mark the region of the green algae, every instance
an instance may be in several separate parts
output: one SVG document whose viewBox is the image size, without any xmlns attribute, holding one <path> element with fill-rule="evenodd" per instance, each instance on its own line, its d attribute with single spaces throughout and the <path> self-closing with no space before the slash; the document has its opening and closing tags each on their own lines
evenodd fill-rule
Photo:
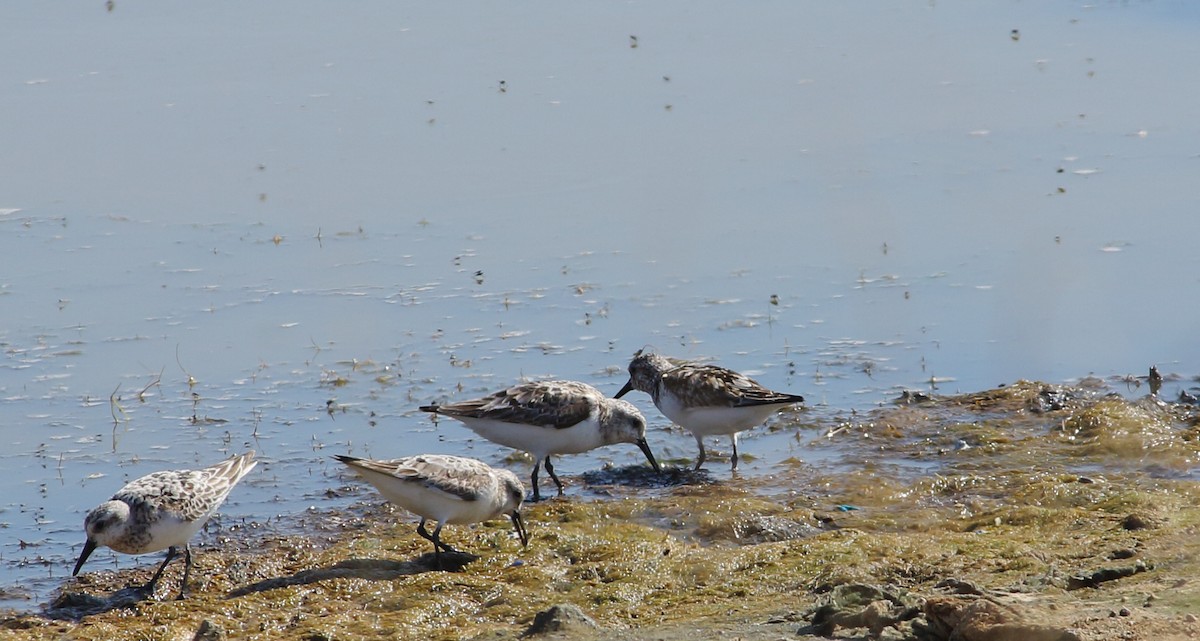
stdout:
<svg viewBox="0 0 1200 641">
<path fill-rule="evenodd" d="M 1097 603 L 1114 605 L 1158 594 L 1147 611 L 1178 627 L 1173 617 L 1199 611 L 1200 589 L 1191 579 L 1200 571 L 1200 485 L 1187 478 L 1167 478 L 1130 464 L 1130 445 L 1090 447 L 1106 439 L 1134 439 L 1143 459 L 1187 460 L 1195 454 L 1193 409 L 1147 400 L 1129 401 L 1058 388 L 1052 410 L 1036 404 L 1050 386 L 1025 382 L 997 390 L 880 410 L 851 423 L 830 420 L 825 447 L 857 447 L 868 433 L 871 446 L 852 450 L 862 463 L 833 471 L 787 462 L 768 475 L 752 478 L 723 476 L 638 491 L 633 476 L 619 498 L 553 500 L 525 507 L 532 542 L 523 550 L 503 522 L 446 529 L 447 542 L 479 556 L 455 572 L 433 571 L 428 542 L 416 536 L 406 514 L 373 503 L 336 516 L 346 529 L 323 537 L 264 536 L 252 541 L 231 536 L 216 550 L 198 552 L 192 598 L 186 601 L 144 601 L 72 620 L 66 610 L 2 618 L 0 632 L 19 639 L 189 639 L 205 620 L 231 637 L 253 639 L 516 638 L 540 611 L 562 603 L 575 604 L 606 630 L 709 630 L 712 637 L 735 622 L 811 610 L 831 589 L 852 585 L 892 586 L 918 599 L 935 594 L 944 582 L 967 582 L 981 590 L 1017 594 L 1054 606 L 1052 614 L 1068 624 L 1106 630 L 1093 616 Z M 95 572 L 64 586 L 65 592 L 103 595 L 145 578 L 152 566 L 124 572 Z M 918 468 L 890 464 L 898 458 L 933 462 Z M 1119 577 L 1090 585 L 1078 577 Z M 947 447 L 960 438 L 975 445 Z"/>
</svg>

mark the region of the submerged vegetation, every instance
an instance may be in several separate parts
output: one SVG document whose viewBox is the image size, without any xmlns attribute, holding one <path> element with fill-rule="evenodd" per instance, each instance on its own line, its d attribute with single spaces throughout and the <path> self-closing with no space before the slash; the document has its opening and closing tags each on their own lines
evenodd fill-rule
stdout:
<svg viewBox="0 0 1200 641">
<path fill-rule="evenodd" d="M 903 403 L 856 417 L 814 421 L 802 412 L 787 413 L 776 429 L 792 429 L 808 447 L 842 457 L 833 470 L 790 459 L 762 477 L 733 477 L 718 463 L 699 473 L 674 468 L 657 478 L 640 466 L 603 470 L 574 479 L 589 488 L 589 496 L 540 502 L 525 509 L 531 544 L 523 551 L 504 520 L 446 532 L 449 543 L 479 554 L 451 572 L 436 572 L 427 542 L 412 534 L 409 516 L 371 495 L 348 511 L 306 515 L 332 524 L 301 537 L 228 532 L 196 554 L 197 579 L 186 601 L 133 599 L 121 588 L 143 580 L 154 564 L 123 572 L 98 571 L 64 584 L 62 595 L 39 612 L 0 618 L 0 637 L 27 639 L 280 639 L 504 639 L 562 629 L 573 638 L 790 638 L 798 635 L 933 639 L 1072 639 L 1165 638 L 1200 634 L 1200 486 L 1190 476 L 1200 452 L 1198 407 L 1146 397 L 1129 400 L 1079 389 L 1022 382 L 996 390 L 945 398 L 906 395 Z"/>
</svg>

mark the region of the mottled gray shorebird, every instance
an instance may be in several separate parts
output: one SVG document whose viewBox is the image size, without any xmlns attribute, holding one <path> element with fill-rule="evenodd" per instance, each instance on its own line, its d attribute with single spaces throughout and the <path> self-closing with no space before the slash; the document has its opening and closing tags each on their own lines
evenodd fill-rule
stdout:
<svg viewBox="0 0 1200 641">
<path fill-rule="evenodd" d="M 159 471 L 139 478 L 125 485 L 108 501 L 91 510 L 84 522 L 87 539 L 72 573 L 76 577 L 85 562 L 97 547 L 104 546 L 125 554 L 145 554 L 167 549 L 166 557 L 153 576 L 141 589 L 152 594 L 166 567 L 177 554 L 179 546 L 184 549 L 185 568 L 178 598 L 184 599 L 192 565 L 189 541 L 215 512 L 238 482 L 255 467 L 254 452 L 250 451 L 207 468 L 196 470 Z"/>
<path fill-rule="evenodd" d="M 755 426 L 783 407 L 804 401 L 802 396 L 772 391 L 740 373 L 719 366 L 678 362 L 654 353 L 639 349 L 629 365 L 630 379 L 614 398 L 618 398 L 635 389 L 651 396 L 656 407 L 670 420 L 692 433 L 699 447 L 699 456 L 694 469 L 699 470 L 706 458 L 703 436 L 730 434 L 733 449 L 731 469 L 736 469 L 738 461 L 738 436 L 740 432 Z"/>
<path fill-rule="evenodd" d="M 421 406 L 420 410 L 453 417 L 481 436 L 493 442 L 527 452 L 535 459 L 531 479 L 534 502 L 541 499 L 538 482 L 539 465 L 543 465 L 562 495 L 564 486 L 556 474 L 550 459 L 550 455 L 582 453 L 602 446 L 620 443 L 637 444 L 656 472 L 660 468 L 645 439 L 645 419 L 637 408 L 628 402 L 609 398 L 590 385 L 572 381 L 524 382 L 482 398 L 441 405 Z"/>
<path fill-rule="evenodd" d="M 528 536 L 519 511 L 524 498 L 524 487 L 511 471 L 493 468 L 475 459 L 445 455 L 428 454 L 390 460 L 373 460 L 341 455 L 333 456 L 375 487 L 389 501 L 421 517 L 417 530 L 419 535 L 432 542 L 438 567 L 442 567 L 441 552 L 456 553 L 455 549 L 441 541 L 440 534 L 444 524 L 467 524 L 490 520 L 504 514 L 509 515 L 523 547 L 528 545 Z M 428 518 L 438 522 L 431 535 L 426 528 Z"/>
</svg>

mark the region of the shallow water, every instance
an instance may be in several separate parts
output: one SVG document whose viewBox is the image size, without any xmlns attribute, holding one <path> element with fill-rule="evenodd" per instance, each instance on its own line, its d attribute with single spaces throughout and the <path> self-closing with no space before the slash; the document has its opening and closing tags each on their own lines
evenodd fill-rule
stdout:
<svg viewBox="0 0 1200 641">
<path fill-rule="evenodd" d="M 1022 378 L 1069 382 L 1094 374 L 1122 395 L 1146 392 L 1133 377 L 1155 363 L 1168 377 L 1164 396 L 1196 385 L 1194 203 L 1195 86 L 1197 9 L 1182 3 L 910 5 L 887 7 L 778 3 L 748 9 L 715 3 L 474 7 L 471 22 L 442 6 L 117 4 L 4 4 L 0 115 L 10 124 L 0 165 L 0 311 L 0 401 L 4 408 L 0 567 L 14 607 L 33 607 L 60 586 L 82 544 L 82 515 L 128 480 L 157 469 L 203 465 L 252 447 L 265 461 L 222 509 L 225 519 L 286 527 L 287 516 L 345 500 L 326 491 L 348 483 L 328 453 L 391 457 L 425 451 L 463 453 L 525 471 L 526 465 L 450 420 L 434 425 L 415 406 L 487 393 L 523 377 L 579 378 L 614 394 L 631 353 L 647 344 L 678 357 L 713 359 L 809 399 L 809 408 L 744 435 L 742 475 L 764 475 L 785 460 L 852 471 L 865 463 L 853 450 L 822 446 L 815 426 L 885 403 L 904 389 L 974 391 Z M 651 444 L 660 459 L 687 462 L 696 445 L 634 394 L 652 424 Z M 557 469 L 573 477 L 603 466 L 637 464 L 637 448 L 620 446 L 562 460 Z M 886 455 L 874 462 L 926 474 L 942 464 L 919 455 Z M 127 567 L 139 560 L 97 552 L 88 568 Z M 720 458 L 708 464 L 714 477 L 728 475 Z"/>
</svg>

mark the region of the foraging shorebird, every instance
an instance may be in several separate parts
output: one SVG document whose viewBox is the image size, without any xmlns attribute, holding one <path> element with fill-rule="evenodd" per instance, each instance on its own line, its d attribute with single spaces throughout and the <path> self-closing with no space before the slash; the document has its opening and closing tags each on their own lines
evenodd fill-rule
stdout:
<svg viewBox="0 0 1200 641">
<path fill-rule="evenodd" d="M 250 451 L 207 468 L 196 470 L 159 471 L 139 478 L 125 485 L 108 501 L 94 508 L 87 516 L 84 523 L 87 539 L 72 573 L 76 577 L 85 562 L 97 547 L 104 546 L 125 554 L 144 554 L 167 549 L 167 556 L 149 582 L 139 589 L 152 594 L 166 567 L 177 554 L 179 546 L 184 549 L 185 568 L 178 599 L 184 599 L 192 564 L 189 541 L 215 512 L 238 482 L 255 467 L 254 452 Z"/>
<path fill-rule="evenodd" d="M 664 416 L 693 434 L 701 452 L 694 469 L 699 470 L 706 458 L 703 436 L 730 434 L 733 449 L 731 469 L 736 469 L 738 461 L 737 443 L 739 433 L 763 422 L 767 417 L 786 406 L 804 401 L 802 396 L 772 391 L 746 376 L 719 366 L 676 362 L 658 354 L 639 349 L 629 365 L 630 379 L 614 398 L 620 398 L 633 389 L 647 393 Z"/>
<path fill-rule="evenodd" d="M 529 538 L 519 511 L 524 498 L 524 488 L 512 471 L 495 469 L 476 459 L 445 455 L 428 454 L 390 460 L 371 460 L 342 455 L 333 456 L 375 487 L 389 501 L 421 517 L 417 529 L 419 535 L 432 542 L 438 567 L 442 567 L 441 552 L 456 553 L 455 549 L 441 541 L 440 534 L 445 524 L 467 524 L 490 520 L 501 515 L 509 515 L 522 545 L 527 547 Z M 428 518 L 438 522 L 431 535 L 425 528 Z"/>
<path fill-rule="evenodd" d="M 521 383 L 483 398 L 441 405 L 421 406 L 420 410 L 456 418 L 481 436 L 493 442 L 527 452 L 535 459 L 531 479 L 534 502 L 541 499 L 538 483 L 539 466 L 543 465 L 562 495 L 564 485 L 555 474 L 550 455 L 582 453 L 602 446 L 619 443 L 637 444 L 657 473 L 660 468 L 645 439 L 646 422 L 638 409 L 628 402 L 609 398 L 590 385 L 572 381 L 546 381 Z"/>
</svg>

